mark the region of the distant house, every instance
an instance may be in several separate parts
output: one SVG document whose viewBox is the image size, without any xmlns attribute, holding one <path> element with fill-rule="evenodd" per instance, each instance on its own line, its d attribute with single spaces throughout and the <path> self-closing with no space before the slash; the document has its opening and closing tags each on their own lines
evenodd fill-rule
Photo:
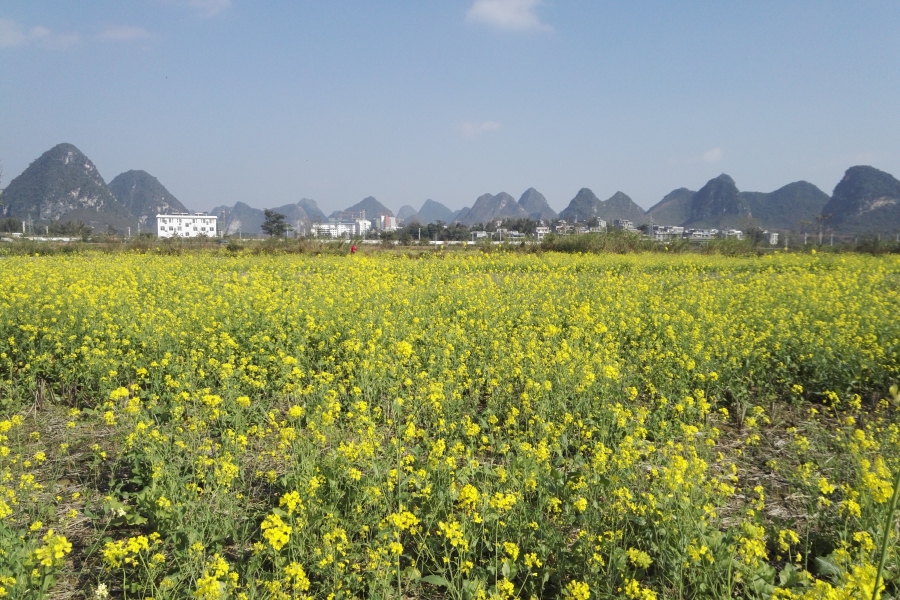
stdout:
<svg viewBox="0 0 900 600">
<path fill-rule="evenodd" d="M 613 223 L 615 228 L 617 229 L 634 232 L 637 231 L 632 221 L 624 219 L 615 219 Z"/>
<path fill-rule="evenodd" d="M 368 232 L 371 227 L 371 222 L 364 219 L 357 220 L 322 223 L 313 225 L 311 233 L 315 237 L 326 237 L 335 238 L 363 236 Z"/>
<path fill-rule="evenodd" d="M 657 241 L 667 241 L 671 239 L 683 237 L 684 232 L 684 228 L 680 226 L 663 226 L 653 225 L 650 231 L 650 236 Z"/>
<path fill-rule="evenodd" d="M 535 229 L 535 235 L 538 241 L 543 239 L 546 235 L 550 233 L 550 228 L 547 226 L 537 226 Z"/>
<path fill-rule="evenodd" d="M 683 237 L 693 240 L 704 241 L 710 240 L 718 234 L 718 229 L 688 229 L 683 232 Z"/>
<path fill-rule="evenodd" d="M 157 214 L 157 235 L 162 238 L 183 237 L 214 237 L 218 235 L 217 217 L 203 212 L 193 214 L 187 213 Z"/>
<path fill-rule="evenodd" d="M 572 233 L 574 230 L 574 226 L 569 224 L 564 220 L 560 220 L 555 227 L 554 232 L 559 235 L 564 235 L 568 233 Z"/>
</svg>

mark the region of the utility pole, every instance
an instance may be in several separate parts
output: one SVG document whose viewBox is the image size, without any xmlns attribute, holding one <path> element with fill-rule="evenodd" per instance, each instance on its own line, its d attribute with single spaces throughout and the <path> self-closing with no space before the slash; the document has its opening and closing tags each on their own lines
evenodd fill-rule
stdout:
<svg viewBox="0 0 900 600">
<path fill-rule="evenodd" d="M 419 227 L 418 230 L 418 240 L 420 243 L 421 239 L 421 227 Z"/>
<path fill-rule="evenodd" d="M 129 226 L 127 227 L 128 231 L 128 237 L 130 240 L 131 234 L 131 227 Z"/>
</svg>

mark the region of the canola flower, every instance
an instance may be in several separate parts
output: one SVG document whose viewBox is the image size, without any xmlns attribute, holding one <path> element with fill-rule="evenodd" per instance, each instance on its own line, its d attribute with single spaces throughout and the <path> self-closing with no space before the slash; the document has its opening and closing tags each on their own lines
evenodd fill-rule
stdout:
<svg viewBox="0 0 900 600">
<path fill-rule="evenodd" d="M 93 591 L 127 589 L 138 598 L 324 598 L 444 594 L 461 597 L 683 598 L 768 597 L 828 600 L 872 596 L 884 513 L 900 463 L 900 405 L 885 390 L 900 375 L 899 260 L 843 255 L 782 255 L 750 259 L 693 256 L 526 256 L 494 254 L 415 260 L 395 257 L 227 256 L 7 257 L 0 264 L 0 392 L 6 411 L 0 419 L 0 539 L 0 596 L 22 597 L 26 589 L 51 589 L 78 548 L 59 532 L 81 515 L 112 541 L 100 543 Z M 127 472 L 128 493 L 63 488 L 58 464 L 78 464 L 112 483 Z M 48 385 L 69 405 L 49 408 L 62 426 L 42 429 L 29 407 Z M 894 580 L 879 584 L 885 594 L 897 592 Z M 886 565 L 897 565 L 895 538 Z"/>
</svg>

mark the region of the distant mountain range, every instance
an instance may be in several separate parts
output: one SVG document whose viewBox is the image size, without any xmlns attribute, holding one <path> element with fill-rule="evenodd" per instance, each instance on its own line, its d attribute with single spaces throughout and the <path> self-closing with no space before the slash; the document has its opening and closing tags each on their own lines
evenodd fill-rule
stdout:
<svg viewBox="0 0 900 600">
<path fill-rule="evenodd" d="M 242 202 L 237 202 L 233 207 L 223 206 L 218 206 L 211 210 L 210 214 L 220 217 L 219 226 L 226 235 L 244 234 L 255 235 L 261 233 L 261 228 L 265 219 L 264 210 L 252 207 Z M 304 230 L 310 223 L 326 221 L 326 217 L 314 200 L 302 199 L 297 203 L 272 208 L 275 212 L 285 215 L 287 224 L 296 229 Z"/>
<path fill-rule="evenodd" d="M 331 218 L 340 218 L 348 213 L 356 216 L 364 214 L 365 218 L 370 220 L 377 219 L 381 216 L 386 216 L 395 217 L 394 213 L 375 198 L 370 196 L 349 207 L 343 211 L 335 211 L 331 214 Z"/>
<path fill-rule="evenodd" d="M 745 228 L 750 225 L 774 229 L 796 230 L 811 226 L 822 213 L 829 200 L 829 196 L 812 184 L 802 181 L 791 183 L 771 193 L 753 192 L 740 192 L 731 176 L 723 174 L 711 180 L 696 193 L 683 187 L 671 192 L 656 205 L 650 208 L 645 219 L 657 224 L 672 224 L 700 228 Z"/>
<path fill-rule="evenodd" d="M 589 221 L 596 218 L 604 219 L 610 226 L 615 219 L 625 219 L 630 220 L 636 225 L 643 223 L 645 213 L 632 199 L 622 192 L 617 192 L 607 200 L 601 201 L 589 188 L 582 188 L 571 201 L 567 208 L 560 212 L 560 218 L 570 221 Z"/>
<path fill-rule="evenodd" d="M 396 213 L 401 222 L 482 224 L 503 219 L 565 220 L 580 223 L 600 218 L 611 224 L 616 219 L 628 219 L 636 225 L 651 224 L 706 228 L 745 228 L 753 226 L 779 230 L 811 230 L 821 226 L 850 234 L 896 234 L 900 229 L 900 181 L 889 174 L 869 166 L 855 166 L 848 169 L 831 196 L 805 180 L 791 183 L 771 192 L 742 192 L 726 173 L 712 179 L 696 192 L 683 187 L 672 191 L 646 212 L 622 191 L 602 201 L 589 188 L 582 188 L 558 215 L 550 206 L 544 196 L 531 187 L 517 200 L 507 192 L 480 195 L 473 204 L 456 211 L 428 198 L 418 210 L 407 204 Z M 9 184 L 0 197 L 0 216 L 29 220 L 39 225 L 55 221 L 80 221 L 98 230 L 134 228 L 155 232 L 155 214 L 189 210 L 152 175 L 137 169 L 120 174 L 107 185 L 93 163 L 73 145 L 62 143 L 45 152 Z M 239 201 L 233 207 L 219 206 L 209 212 L 223 219 L 220 225 L 226 233 L 259 234 L 264 218 L 264 211 Z M 293 226 L 303 228 L 310 223 L 327 219 L 314 200 L 303 199 L 296 203 L 273 208 Z M 364 214 L 368 220 L 395 214 L 371 195 L 344 210 L 331 213 L 332 219 Z"/>
</svg>

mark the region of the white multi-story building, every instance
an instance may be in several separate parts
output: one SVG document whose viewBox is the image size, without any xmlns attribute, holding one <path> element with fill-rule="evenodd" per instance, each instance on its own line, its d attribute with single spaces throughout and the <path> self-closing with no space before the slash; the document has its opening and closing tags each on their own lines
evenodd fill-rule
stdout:
<svg viewBox="0 0 900 600">
<path fill-rule="evenodd" d="M 157 235 L 162 238 L 181 237 L 214 237 L 218 235 L 217 217 L 206 213 L 196 213 L 192 215 L 188 213 L 176 213 L 172 214 L 157 214 Z"/>
<path fill-rule="evenodd" d="M 346 237 L 365 236 L 371 227 L 370 221 L 363 219 L 352 221 L 335 222 L 315 224 L 312 228 L 312 234 L 316 237 L 328 237 L 337 238 Z"/>
<path fill-rule="evenodd" d="M 717 229 L 687 229 L 683 232 L 682 237 L 694 240 L 705 241 L 717 236 L 719 232 Z"/>
<path fill-rule="evenodd" d="M 678 226 L 663 226 L 653 225 L 649 235 L 658 241 L 666 241 L 670 239 L 683 237 L 684 233 L 684 227 Z"/>
</svg>

